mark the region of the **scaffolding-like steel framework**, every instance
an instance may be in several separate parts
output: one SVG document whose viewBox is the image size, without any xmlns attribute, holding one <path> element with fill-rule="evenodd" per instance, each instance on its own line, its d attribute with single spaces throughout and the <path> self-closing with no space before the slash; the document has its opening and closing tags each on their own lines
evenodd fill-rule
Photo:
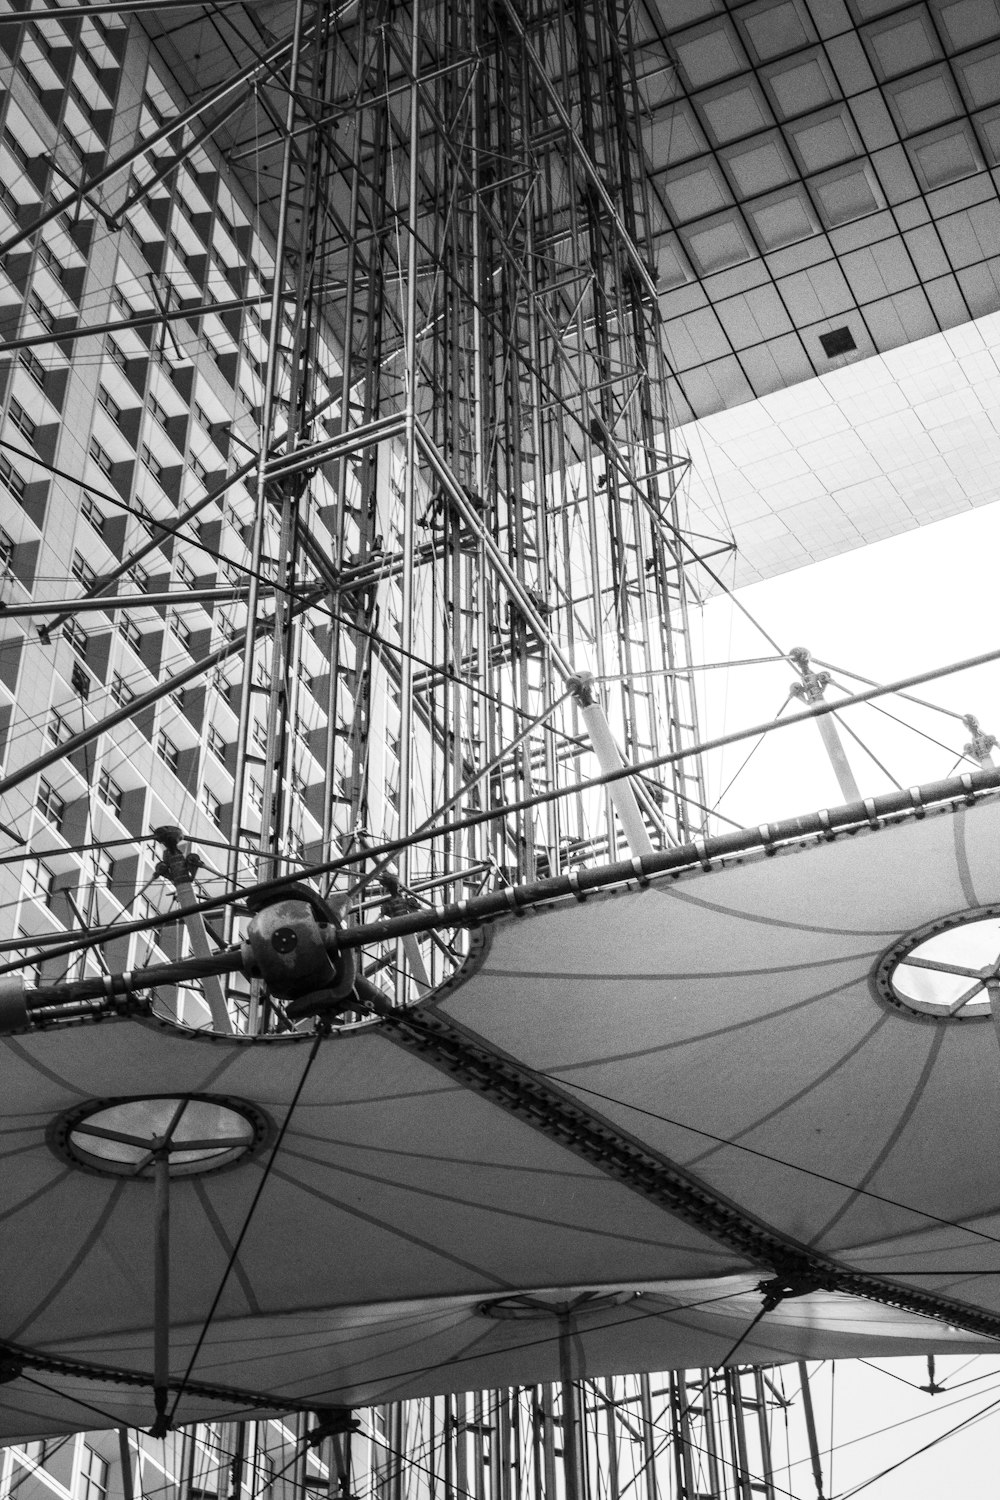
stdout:
<svg viewBox="0 0 1000 1500">
<path fill-rule="evenodd" d="M 599 793 L 571 794 L 595 752 L 600 769 L 675 755 L 699 740 L 687 627 L 688 602 L 711 543 L 684 534 L 677 490 L 687 462 L 671 448 L 668 367 L 659 314 L 650 195 L 643 160 L 632 5 L 624 0 L 463 0 L 293 1 L 277 10 L 288 31 L 280 42 L 252 36 L 239 73 L 145 139 L 122 213 L 148 202 L 211 133 L 225 140 L 229 164 L 264 198 L 274 245 L 256 451 L 234 472 L 254 492 L 245 592 L 235 591 L 231 637 L 184 680 L 241 657 L 229 884 L 342 860 L 327 889 L 361 917 L 376 904 L 390 915 L 429 897 L 442 902 L 687 840 L 705 827 L 706 801 L 696 756 L 669 760 L 661 780 L 638 776 Z M 366 1414 L 361 1433 L 326 1437 L 324 1482 L 301 1461 L 298 1485 L 348 1497 L 466 1500 L 598 1500 L 773 1496 L 769 1415 L 786 1400 L 760 1371 L 675 1372 L 659 1388 L 648 1376 L 590 1380 L 573 1368 L 569 1309 L 557 1318 L 564 1369 L 560 1385 L 403 1403 Z M 318 645 L 326 716 L 321 841 L 305 852 L 294 836 L 295 729 L 304 681 Z M 370 972 L 389 971 L 401 1000 L 449 976 L 461 959 L 461 932 L 447 944 L 432 933 L 366 954 Z M 238 1029 L 281 1024 L 256 987 L 235 979 L 226 999 Z M 230 1491 L 260 1493 L 256 1433 L 234 1439 Z M 225 130 L 248 93 L 254 102 L 252 138 Z M 159 286 L 159 338 L 169 338 L 175 288 Z M 254 734 L 253 702 L 267 697 L 266 734 Z M 43 212 L 22 238 L 65 208 L 62 199 Z M 171 877 L 182 896 L 191 873 L 181 863 Z M 397 846 L 390 859 L 365 853 L 388 839 Z M 221 316 L 211 302 L 183 314 Z M 537 793 L 570 792 L 531 807 Z"/>
<path fill-rule="evenodd" d="M 259 573 L 267 508 L 280 515 L 279 585 L 288 587 L 312 567 L 330 588 L 327 774 L 349 812 L 327 799 L 323 853 L 374 834 L 408 840 L 428 816 L 447 808 L 452 819 L 572 783 L 591 744 L 579 712 L 594 691 L 579 676 L 593 673 L 624 759 L 644 760 L 697 739 L 686 625 L 693 546 L 681 529 L 676 486 L 686 462 L 670 450 L 667 367 L 652 263 L 648 193 L 642 164 L 630 6 L 421 5 L 408 7 L 297 5 L 284 112 L 272 105 L 276 238 L 288 283 L 275 277 L 253 556 Z M 611 809 L 575 798 L 399 853 L 402 886 L 430 881 L 456 899 L 491 876 L 528 879 L 625 847 Z M 274 642 L 266 774 L 273 802 L 273 854 L 283 846 L 284 733 L 298 669 L 293 609 L 286 601 Z M 701 827 L 705 800 L 695 762 L 676 762 L 669 783 L 634 782 L 648 838 L 660 846 Z M 335 500 L 325 513 L 335 555 L 325 559 L 303 516 L 311 469 L 329 450 Z M 342 373 L 319 434 L 312 383 L 321 328 L 334 331 Z M 371 753 L 373 735 L 387 723 L 398 769 Z M 282 295 L 293 297 L 293 345 L 283 351 Z M 244 738 L 254 666 L 249 634 L 244 667 Z"/>
</svg>

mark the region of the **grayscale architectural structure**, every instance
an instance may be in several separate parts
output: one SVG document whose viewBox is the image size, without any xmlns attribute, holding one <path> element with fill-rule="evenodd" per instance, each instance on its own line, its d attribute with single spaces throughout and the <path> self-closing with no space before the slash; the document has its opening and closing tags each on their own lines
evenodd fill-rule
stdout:
<svg viewBox="0 0 1000 1500">
<path fill-rule="evenodd" d="M 239 942 L 255 885 L 299 872 L 347 924 L 395 918 L 667 851 L 714 833 L 700 775 L 690 600 L 994 499 L 999 439 L 989 418 L 999 267 L 1000 15 L 994 0 L 888 4 L 875 0 L 609 0 L 609 4 L 236 0 L 170 6 L 6 0 L 0 8 L 0 793 L 0 960 L 40 992 L 177 963 L 151 995 L 155 1019 L 245 1037 L 292 1032 L 301 1019 L 247 964 L 194 972 Z M 38 1408 L 24 1409 L 24 1439 L 4 1450 L 0 1494 L 32 1500 L 247 1500 L 324 1495 L 349 1500 L 598 1500 L 776 1496 L 775 1421 L 792 1408 L 823 1486 L 807 1365 L 726 1367 L 593 1377 L 573 1367 L 570 1308 L 559 1311 L 559 1381 L 288 1415 L 263 1402 L 259 1421 L 207 1421 L 169 1432 L 150 1404 L 150 1427 L 43 1436 Z M 365 949 L 364 978 L 397 1006 L 448 983 L 470 953 L 468 932 L 390 934 Z M 720 412 L 742 411 L 746 440 L 737 453 L 712 445 Z M 583 786 L 628 764 L 655 762 L 657 774 Z M 14 1411 L 25 1370 L 0 1356 Z M 209 1214 L 214 1252 L 233 1247 Z"/>
</svg>

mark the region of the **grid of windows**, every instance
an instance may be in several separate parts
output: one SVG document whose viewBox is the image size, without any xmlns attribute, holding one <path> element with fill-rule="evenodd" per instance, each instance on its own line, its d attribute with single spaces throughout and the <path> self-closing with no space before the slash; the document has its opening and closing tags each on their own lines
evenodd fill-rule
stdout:
<svg viewBox="0 0 1000 1500">
<path fill-rule="evenodd" d="M 154 519 L 150 510 L 138 497 L 135 497 L 132 506 L 134 514 L 143 526 L 146 531 L 152 536 L 154 532 Z"/>
<path fill-rule="evenodd" d="M 110 476 L 113 469 L 113 461 L 110 455 L 93 435 L 89 443 L 89 453 L 91 458 L 106 475 Z"/>
<path fill-rule="evenodd" d="M 25 982 L 30 986 L 37 987 L 40 981 L 40 970 L 37 963 L 23 965 L 21 971 L 25 978 Z M 17 936 L 27 940 L 27 947 L 18 950 L 18 957 L 24 957 L 35 946 L 31 934 L 19 927 Z"/>
<path fill-rule="evenodd" d="M 8 417 L 13 426 L 30 442 L 34 441 L 37 428 L 36 424 L 17 400 L 12 397 L 9 406 Z"/>
<path fill-rule="evenodd" d="M 109 1467 L 108 1463 L 88 1445 L 83 1445 L 80 1479 L 81 1479 L 80 1500 L 107 1500 Z"/>
<path fill-rule="evenodd" d="M 103 535 L 104 531 L 106 518 L 91 496 L 85 495 L 81 504 L 81 515 L 99 535 Z"/>
<path fill-rule="evenodd" d="M 221 830 L 223 826 L 223 805 L 219 798 L 207 787 L 203 787 L 201 799 L 203 808 L 216 827 Z"/>
<path fill-rule="evenodd" d="M 23 348 L 18 352 L 18 362 L 26 371 L 30 377 L 41 389 L 45 390 L 47 373 L 41 362 L 31 349 Z"/>
<path fill-rule="evenodd" d="M 47 736 L 51 743 L 57 746 L 63 743 L 69 736 L 71 731 L 63 715 L 57 710 L 52 710 L 47 726 Z"/>
<path fill-rule="evenodd" d="M 119 673 L 115 673 L 112 678 L 110 686 L 110 695 L 117 706 L 123 707 L 134 701 L 135 693 L 128 685 L 124 677 Z"/>
<path fill-rule="evenodd" d="M 97 849 L 92 852 L 91 864 L 94 884 L 109 887 L 113 884 L 115 868 L 115 859 L 107 849 Z"/>
<path fill-rule="evenodd" d="M 89 636 L 87 632 L 75 618 L 70 618 L 63 628 L 63 635 L 80 658 L 85 659 L 89 649 Z"/>
<path fill-rule="evenodd" d="M 121 409 L 118 403 L 106 388 L 102 384 L 98 389 L 97 399 L 99 404 L 108 414 L 117 425 L 121 421 Z"/>
<path fill-rule="evenodd" d="M 28 307 L 48 333 L 55 330 L 55 317 L 39 292 L 33 290 L 28 296 Z"/>
<path fill-rule="evenodd" d="M 19 504 L 23 505 L 26 488 L 26 481 L 5 455 L 0 454 L 0 483 Z"/>
<path fill-rule="evenodd" d="M 32 858 L 25 861 L 23 869 L 22 887 L 25 895 L 49 905 L 54 890 L 56 876 L 39 858 Z"/>
<path fill-rule="evenodd" d="M 140 458 L 143 465 L 160 484 L 164 476 L 164 468 L 159 462 L 148 444 L 142 443 L 140 450 Z"/>
<path fill-rule="evenodd" d="M 112 777 L 106 768 L 102 768 L 99 775 L 98 786 L 98 795 L 101 801 L 110 808 L 116 815 L 120 815 L 123 806 L 124 794 L 122 789 Z"/>
<path fill-rule="evenodd" d="M 66 806 L 64 799 L 54 790 L 48 781 L 42 778 L 39 783 L 36 799 L 36 808 L 47 821 L 58 828 L 62 821 L 65 814 Z"/>
<path fill-rule="evenodd" d="M 142 633 L 133 618 L 127 612 L 123 612 L 119 615 L 117 626 L 119 633 L 124 640 L 137 652 L 141 649 L 142 641 Z"/>
<path fill-rule="evenodd" d="M 186 623 L 176 614 L 171 614 L 169 618 L 169 627 L 172 633 L 185 650 L 191 653 L 192 649 L 192 632 Z"/>
<path fill-rule="evenodd" d="M 38 254 L 39 260 L 61 284 L 65 284 L 66 269 L 47 242 L 41 240 L 38 246 Z"/>
<path fill-rule="evenodd" d="M 86 589 L 92 587 L 96 580 L 96 572 L 79 551 L 74 551 L 71 566 L 71 570 L 73 577 L 83 584 Z"/>
<path fill-rule="evenodd" d="M 82 707 L 64 682 L 72 669 L 74 686 L 84 682 L 99 706 L 129 708 L 145 690 L 148 675 L 123 649 L 122 641 L 139 651 L 144 645 L 147 667 L 160 647 L 161 622 L 189 653 L 193 642 L 208 635 L 207 618 L 189 611 L 183 604 L 183 590 L 198 587 L 198 575 L 207 572 L 201 554 L 178 557 L 163 528 L 172 524 L 175 479 L 181 471 L 171 466 L 186 462 L 194 480 L 216 484 L 232 463 L 200 433 L 195 441 L 205 450 L 202 456 L 190 455 L 182 434 L 189 417 L 198 421 L 205 434 L 218 436 L 237 410 L 237 373 L 244 362 L 242 397 L 249 404 L 258 400 L 249 370 L 259 370 L 251 324 L 261 329 L 261 316 L 251 308 L 227 322 L 218 356 L 231 389 L 218 394 L 221 389 L 208 362 L 213 349 L 197 322 L 183 332 L 183 345 L 195 354 L 195 378 L 215 415 L 190 400 L 190 383 L 178 382 L 176 389 L 149 364 L 157 358 L 145 335 L 123 330 L 116 336 L 99 334 L 90 353 L 74 367 L 75 348 L 61 348 L 53 339 L 37 350 L 17 351 L 25 373 L 17 372 L 16 385 L 24 405 L 8 394 L 7 434 L 15 445 L 19 442 L 12 428 L 21 434 L 26 448 L 40 432 L 38 457 L 64 462 L 53 447 L 62 423 L 64 436 L 79 443 L 81 462 L 93 461 L 101 473 L 89 472 L 96 495 L 77 492 L 64 502 L 62 491 L 56 491 L 47 507 L 42 502 L 49 485 L 33 482 L 47 477 L 30 460 L 21 461 L 22 476 L 7 458 L 0 471 L 0 480 L 21 502 L 27 490 L 29 513 L 7 523 L 18 540 L 18 573 L 25 578 L 38 566 L 42 582 L 71 573 L 78 587 L 65 590 L 70 594 L 92 589 L 114 564 L 109 557 L 128 563 L 128 553 L 146 540 L 135 524 L 124 522 L 99 494 L 112 489 L 103 476 L 121 486 L 123 500 L 132 500 L 127 476 L 132 476 L 132 486 L 144 489 L 148 503 L 166 518 L 160 524 L 142 501 L 134 500 L 135 512 L 151 537 L 164 540 L 163 552 L 151 549 L 153 580 L 139 565 L 131 566 L 119 585 L 123 593 L 142 592 L 167 586 L 160 581 L 169 571 L 179 596 L 180 615 L 147 607 L 108 611 L 114 633 L 109 643 L 104 615 L 79 614 L 91 635 L 73 618 L 57 627 L 52 636 L 62 635 L 79 659 L 87 655 L 89 645 L 92 660 L 88 670 L 62 650 L 56 659 L 65 685 L 54 695 L 62 710 L 48 710 L 48 696 L 35 706 L 36 741 L 45 733 L 65 751 L 67 738 L 75 735 L 80 726 Z M 55 335 L 67 323 L 73 305 L 84 307 L 95 284 L 113 305 L 110 312 L 102 313 L 96 303 L 93 310 L 100 320 L 130 319 L 154 306 L 145 287 L 145 273 L 134 269 L 141 264 L 127 243 L 118 274 L 121 286 L 113 286 L 114 276 L 93 283 L 88 228 L 99 228 L 95 204 L 85 202 L 50 226 L 51 245 L 34 240 L 36 263 L 46 269 L 35 280 L 35 290 L 23 291 L 28 333 L 39 331 L 39 325 Z M 262 277 L 260 263 L 252 258 L 247 266 L 248 245 L 257 234 L 239 207 L 216 211 L 215 190 L 207 185 L 202 173 L 212 168 L 192 160 L 192 168 L 182 171 L 182 180 L 191 182 L 190 201 L 178 202 L 185 190 L 170 178 L 158 203 L 171 206 L 166 216 L 154 215 L 161 228 L 147 227 L 148 219 L 137 219 L 140 241 L 165 240 L 167 226 L 173 222 L 183 243 L 178 246 L 188 260 L 193 246 L 198 265 L 198 277 L 204 282 L 205 264 L 214 269 L 215 293 L 225 299 L 235 294 L 226 284 L 244 294 L 244 276 Z M 91 131 L 81 131 L 81 118 L 97 122 L 98 133 L 108 137 L 104 98 L 90 87 L 81 29 L 46 20 L 47 47 L 57 53 L 65 94 L 74 101 L 66 118 L 63 165 L 72 163 L 73 133 L 77 134 L 76 155 L 81 172 L 88 152 L 101 146 Z M 233 750 L 229 715 L 217 715 L 219 725 L 207 723 L 215 700 L 211 691 L 203 708 L 199 689 L 187 693 L 187 716 L 205 736 L 201 743 L 218 764 L 207 772 L 218 784 L 219 795 L 204 786 L 196 788 L 201 814 L 221 830 L 230 817 L 228 778 L 219 771 Z M 151 745 L 138 733 L 123 741 L 135 754 L 141 777 L 147 777 L 153 753 L 175 773 L 194 757 L 184 746 L 192 743 L 187 723 L 178 723 L 169 704 L 163 722 L 182 738 L 176 745 L 166 731 L 153 732 Z M 15 193 L 26 201 L 15 204 L 20 220 L 40 189 L 42 162 L 51 170 L 51 160 L 41 157 L 50 142 L 43 130 L 41 143 L 28 131 L 20 154 L 31 164 L 31 182 L 22 184 L 17 172 L 11 171 Z M 121 62 L 121 36 L 117 25 L 106 33 L 117 39 L 111 54 L 99 39 L 106 29 L 96 17 L 83 27 L 96 51 L 91 61 L 105 93 L 112 90 L 106 73 Z M 107 1464 L 93 1450 L 83 1449 L 84 1473 L 77 1487 L 76 1500 L 105 1500 L 108 1484 Z M 99 768 L 94 790 L 105 809 L 117 815 L 140 794 L 123 791 L 106 768 Z M 36 801 L 39 815 L 60 826 L 67 812 L 67 803 L 48 781 L 39 781 Z M 189 280 L 177 271 L 178 287 L 161 287 L 171 307 L 190 295 Z M 145 125 L 174 112 L 165 95 L 155 104 L 147 97 Z M 42 900 L 52 873 L 32 865 L 31 887 Z M 208 511 L 201 536 L 217 547 L 218 512 Z M 66 835 L 74 841 L 84 804 L 70 803 Z M 95 880 L 110 881 L 112 867 L 106 869 L 100 855 L 85 856 L 94 867 Z M 13 541 L 0 531 L 0 570 L 16 552 Z M 139 462 L 167 489 L 168 500 L 140 478 Z M 183 351 L 169 329 L 161 335 L 169 361 Z M 234 519 L 230 549 L 238 560 L 246 556 Z M 81 65 L 76 71 L 86 97 L 68 81 L 74 51 Z M 177 452 L 152 425 L 139 426 L 145 412 L 173 438 Z M 226 577 L 242 583 L 246 570 L 233 560 L 226 567 Z M 221 670 L 214 676 L 224 703 L 231 690 Z M 265 802 L 261 786 L 255 782 L 250 788 L 259 808 Z M 71 521 L 81 514 L 88 526 L 72 531 Z M 72 434 L 65 431 L 83 409 L 83 420 Z M 258 683 L 267 671 L 259 661 L 254 668 Z M 29 376 L 47 396 L 46 402 L 28 383 Z M 104 415 L 95 412 L 95 401 L 115 426 L 104 425 Z M 95 531 L 107 545 L 98 550 L 92 537 Z M 180 705 L 185 695 L 179 689 L 170 698 Z M 246 492 L 241 489 L 239 505 L 248 510 Z M 151 378 L 162 401 L 148 393 Z M 211 249 L 214 231 L 222 251 Z M 154 167 L 142 167 L 142 176 L 148 179 Z M 66 799 L 79 796 L 75 789 L 65 790 Z M 202 294 L 208 301 L 213 291 L 204 285 Z M 225 235 L 238 236 L 235 250 Z M 112 754 L 109 764 L 127 765 Z M 51 115 L 53 100 L 48 95 L 46 107 Z M 160 333 L 148 336 L 155 346 Z M 140 185 L 134 178 L 128 192 Z M 91 436 L 90 422 L 96 427 L 96 436 Z M 152 265 L 151 245 L 145 245 Z M 39 45 L 46 36 L 39 31 Z M 139 437 L 149 440 L 140 447 Z M 58 841 L 48 838 L 50 848 Z"/>
<path fill-rule="evenodd" d="M 170 770 L 176 773 L 179 766 L 179 750 L 176 746 L 162 729 L 157 735 L 156 744 L 156 752 L 159 757 L 167 766 Z"/>
<path fill-rule="evenodd" d="M 105 349 L 109 357 L 116 366 L 123 372 L 127 372 L 128 361 L 126 355 L 119 344 L 110 336 L 110 335 L 105 338 Z"/>
</svg>

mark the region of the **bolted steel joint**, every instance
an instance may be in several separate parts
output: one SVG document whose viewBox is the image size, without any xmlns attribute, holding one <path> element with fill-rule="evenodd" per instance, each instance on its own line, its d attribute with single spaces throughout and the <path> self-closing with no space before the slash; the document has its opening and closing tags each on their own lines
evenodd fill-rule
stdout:
<svg viewBox="0 0 1000 1500">
<path fill-rule="evenodd" d="M 814 672 L 810 666 L 810 656 L 806 647 L 792 647 L 787 654 L 789 660 L 794 664 L 800 675 L 800 680 L 792 683 L 789 690 L 791 696 L 798 698 L 808 704 L 813 704 L 822 700 L 826 687 L 830 684 L 831 678 L 829 671 Z"/>
<path fill-rule="evenodd" d="M 263 978 L 271 995 L 284 1002 L 287 1015 L 297 1017 L 342 1009 L 354 992 L 355 966 L 353 952 L 340 950 L 336 937 L 341 923 L 334 912 L 313 890 L 299 884 L 247 900 L 252 909 L 256 907 L 242 944 L 242 965 L 247 976 Z"/>
<path fill-rule="evenodd" d="M 962 715 L 962 720 L 972 736 L 972 740 L 963 747 L 963 755 L 974 759 L 982 765 L 988 761 L 991 754 L 998 744 L 996 737 L 982 730 L 978 720 L 973 714 Z"/>
<path fill-rule="evenodd" d="M 165 877 L 175 884 L 185 881 L 192 881 L 201 865 L 201 859 L 195 854 L 186 852 L 183 846 L 183 834 L 181 828 L 171 825 L 165 825 L 152 830 L 153 836 L 163 844 L 163 856 L 155 868 L 154 874 L 159 877 Z"/>
</svg>

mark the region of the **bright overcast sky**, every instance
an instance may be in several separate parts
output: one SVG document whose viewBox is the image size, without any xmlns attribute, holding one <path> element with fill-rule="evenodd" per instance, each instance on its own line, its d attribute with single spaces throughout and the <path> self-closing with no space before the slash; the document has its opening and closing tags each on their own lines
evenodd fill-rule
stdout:
<svg viewBox="0 0 1000 1500">
<path fill-rule="evenodd" d="M 1000 647 L 1000 618 L 996 580 L 1000 543 L 1000 507 L 993 504 L 743 589 L 737 597 L 784 649 L 801 644 L 827 663 L 859 674 L 883 682 Z M 980 1358 L 970 1365 L 958 1358 L 939 1361 L 938 1378 L 947 1384 L 985 1376 L 951 1394 L 932 1397 L 904 1385 L 926 1383 L 926 1366 L 918 1360 L 879 1361 L 889 1376 L 849 1363 L 838 1364 L 834 1390 L 833 1480 L 825 1457 L 825 1495 L 839 1496 L 1000 1398 L 1000 1360 Z M 769 735 L 729 791 L 719 809 L 744 825 L 770 821 L 842 802 L 814 723 Z M 966 1500 L 996 1497 L 1000 1404 L 990 1416 L 861 1491 L 874 1500 L 922 1500 L 958 1492 Z M 846 720 L 903 786 L 947 776 L 969 735 L 960 721 L 891 700 L 885 706 L 942 742 L 938 747 L 862 705 L 846 712 Z M 773 718 L 795 675 L 785 662 L 705 674 L 703 736 Z M 713 662 L 770 655 L 772 649 L 730 600 L 722 596 L 692 615 L 696 660 Z M 958 713 L 972 712 L 1000 739 L 1000 667 L 990 665 L 913 691 Z M 710 804 L 737 770 L 753 741 L 712 757 L 708 769 Z M 844 740 L 863 796 L 888 790 L 891 784 L 847 735 Z M 816 1496 L 809 1465 L 803 1462 L 774 1481 L 800 1500 Z M 817 1374 L 816 1402 L 822 1443 L 829 1444 L 831 1391 L 828 1366 Z M 857 1437 L 896 1422 L 906 1422 L 877 1438 L 856 1442 Z M 992 1027 L 982 1040 L 997 1051 L 997 1086 L 1000 1082 L 1000 1053 Z M 793 1439 L 793 1458 L 804 1453 L 797 1419 Z"/>
<path fill-rule="evenodd" d="M 883 682 L 944 665 L 1000 647 L 1000 617 L 996 578 L 1000 539 L 1000 507 L 974 510 L 740 590 L 737 598 L 783 649 L 806 645 L 814 657 L 838 667 L 837 680 L 851 686 L 848 671 Z M 719 808 L 741 824 L 770 821 L 843 801 L 822 751 L 817 726 L 810 724 L 772 734 L 755 754 Z M 883 706 L 940 742 L 940 747 L 896 725 L 868 705 L 846 711 L 845 721 L 903 786 L 951 774 L 969 733 L 958 720 L 890 700 Z M 795 675 L 785 662 L 704 674 L 704 737 L 774 718 Z M 721 596 L 692 613 L 695 658 L 706 663 L 773 655 L 770 645 L 730 600 Z M 959 713 L 976 713 L 984 728 L 1000 736 L 1000 665 L 991 665 L 912 690 L 919 696 Z M 891 789 L 891 782 L 846 733 L 843 738 L 863 796 Z M 753 742 L 713 756 L 709 768 L 709 801 L 713 804 Z"/>
</svg>

